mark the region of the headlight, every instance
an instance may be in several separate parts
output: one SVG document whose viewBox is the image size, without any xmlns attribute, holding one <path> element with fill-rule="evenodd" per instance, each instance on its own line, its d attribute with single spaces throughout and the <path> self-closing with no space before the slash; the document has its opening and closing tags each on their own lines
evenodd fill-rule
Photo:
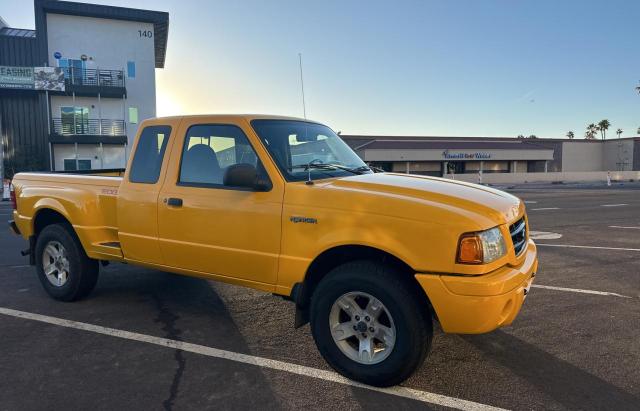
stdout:
<svg viewBox="0 0 640 411">
<path fill-rule="evenodd" d="M 506 245 L 502 233 L 498 227 L 481 232 L 463 234 L 460 239 L 458 249 L 457 262 L 464 264 L 486 264 L 494 261 L 500 258 L 506 254 Z"/>
</svg>

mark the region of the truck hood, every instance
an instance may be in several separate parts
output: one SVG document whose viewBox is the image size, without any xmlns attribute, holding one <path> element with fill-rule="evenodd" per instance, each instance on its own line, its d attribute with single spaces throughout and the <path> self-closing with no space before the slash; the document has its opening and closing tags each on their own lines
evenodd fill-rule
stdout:
<svg viewBox="0 0 640 411">
<path fill-rule="evenodd" d="M 336 189 L 360 191 L 385 196 L 401 197 L 408 201 L 425 202 L 435 206 L 454 208 L 475 219 L 479 223 L 487 218 L 494 224 L 508 223 L 513 221 L 524 212 L 524 206 L 518 198 L 505 192 L 480 185 L 440 178 L 416 175 L 388 173 L 377 173 L 360 175 L 333 180 L 328 184 Z"/>
</svg>

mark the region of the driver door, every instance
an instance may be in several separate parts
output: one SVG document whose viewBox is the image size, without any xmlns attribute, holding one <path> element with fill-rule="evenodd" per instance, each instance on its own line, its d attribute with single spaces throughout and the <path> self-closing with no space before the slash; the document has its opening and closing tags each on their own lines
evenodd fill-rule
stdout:
<svg viewBox="0 0 640 411">
<path fill-rule="evenodd" d="M 225 277 L 233 282 L 251 282 L 258 287 L 262 284 L 263 288 L 276 283 L 280 248 L 282 203 L 284 188 L 281 182 L 274 181 L 270 191 L 260 192 L 245 188 L 226 186 L 224 176 L 229 166 L 244 163 L 266 172 L 253 146 L 240 124 L 226 123 L 202 124 L 202 119 L 184 120 L 177 135 L 176 146 L 172 155 L 181 158 L 172 158 L 171 165 L 158 199 L 159 244 L 166 265 L 199 273 Z"/>
</svg>

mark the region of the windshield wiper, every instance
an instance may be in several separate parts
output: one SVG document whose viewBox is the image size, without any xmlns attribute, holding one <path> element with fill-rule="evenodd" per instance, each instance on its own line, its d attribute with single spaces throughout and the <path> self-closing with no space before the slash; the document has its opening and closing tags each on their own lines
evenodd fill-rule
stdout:
<svg viewBox="0 0 640 411">
<path fill-rule="evenodd" d="M 363 172 L 368 170 L 368 167 L 364 168 L 362 167 L 352 168 L 337 164 L 331 163 L 325 163 L 318 159 L 317 159 L 305 164 L 301 164 L 288 167 L 287 169 L 290 170 L 298 168 L 301 168 L 305 171 L 312 169 L 331 170 L 341 170 L 353 173 L 354 174 L 362 174 Z"/>
<path fill-rule="evenodd" d="M 308 171 L 308 175 L 307 184 L 313 184 L 311 177 L 311 169 L 328 170 L 340 170 L 349 172 L 356 175 L 362 174 L 366 171 L 362 167 L 352 168 L 337 164 L 329 163 L 325 163 L 319 159 L 315 159 L 304 165 L 301 164 L 299 165 L 289 167 L 289 169 L 298 168 L 302 168 L 306 171 Z"/>
<path fill-rule="evenodd" d="M 371 171 L 375 173 L 382 172 L 384 172 L 384 170 L 380 169 L 381 168 L 365 165 L 354 168 L 352 168 L 351 171 L 356 171 L 361 173 L 359 174 L 361 174 L 367 171 Z"/>
<path fill-rule="evenodd" d="M 318 169 L 334 170 L 336 169 L 346 171 L 355 174 L 362 174 L 366 170 L 361 167 L 351 168 L 344 166 L 336 164 L 328 163 L 321 163 L 315 162 L 317 163 L 311 163 L 307 164 L 304 168 L 306 170 L 313 168 Z"/>
</svg>

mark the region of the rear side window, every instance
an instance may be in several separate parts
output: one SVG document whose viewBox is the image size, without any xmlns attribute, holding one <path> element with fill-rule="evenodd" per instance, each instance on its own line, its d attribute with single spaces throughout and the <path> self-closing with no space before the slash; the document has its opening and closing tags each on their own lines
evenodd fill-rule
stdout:
<svg viewBox="0 0 640 411">
<path fill-rule="evenodd" d="M 129 181 L 135 183 L 155 184 L 158 180 L 162 163 L 166 148 L 167 142 L 171 133 L 171 126 L 149 126 L 144 128 L 140 135 L 137 147 L 133 159 L 129 176 Z"/>
<path fill-rule="evenodd" d="M 256 154 L 244 133 L 240 128 L 230 125 L 195 125 L 188 129 L 183 149 L 179 182 L 185 185 L 204 185 L 223 186 L 224 175 L 229 166 L 237 164 L 249 164 L 261 170 Z"/>
</svg>

